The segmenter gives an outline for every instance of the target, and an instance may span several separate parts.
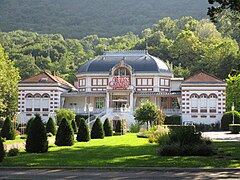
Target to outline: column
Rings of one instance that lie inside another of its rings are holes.
[[[134,108],[133,94],[133,92],[130,92],[130,112],[133,112]]]
[[[109,92],[107,92],[106,97],[106,112],[108,112],[110,107],[109,106]]]

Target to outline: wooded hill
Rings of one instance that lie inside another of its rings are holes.
[[[96,35],[87,36],[81,39],[67,39],[59,34],[40,34],[33,32],[22,31],[20,30],[12,32],[0,32],[0,43],[4,47],[5,52],[9,54],[9,59],[14,61],[15,66],[19,68],[21,78],[24,79],[37,73],[44,70],[53,71],[67,80],[72,83],[75,81],[75,75],[78,69],[83,63],[92,58],[103,53],[106,50],[119,50],[138,49],[136,50],[146,49],[146,43],[150,54],[158,57],[169,63],[173,72],[176,77],[187,77],[199,71],[203,70],[223,79],[227,77],[229,73],[239,73],[240,69],[239,36],[239,30],[233,26],[227,26],[225,22],[227,22],[227,17],[222,19],[218,25],[218,31],[215,25],[208,20],[204,19],[199,21],[190,17],[184,17],[178,20],[174,20],[170,18],[165,18],[160,20],[150,28],[146,28],[139,36],[133,33],[128,33],[123,36],[114,36],[110,38],[100,38]]]
[[[179,19],[183,16],[191,16],[194,18],[199,20],[207,17],[207,8],[209,5],[207,0],[68,0],[43,0],[39,1],[27,0],[0,0],[0,31],[6,32],[16,30],[21,30],[52,34],[61,34],[66,38],[82,38],[88,35],[96,34],[100,37],[109,37],[126,34],[128,32],[132,32],[139,34],[146,28],[151,26],[159,20],[165,17],[170,17],[174,19]]]

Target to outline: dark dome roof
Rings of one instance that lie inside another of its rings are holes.
[[[172,76],[172,73],[170,69],[165,62],[156,57],[150,55],[144,50],[142,50],[137,51],[113,51],[107,52],[102,55],[97,57],[94,59],[90,60],[80,67],[78,71],[78,74],[89,73],[102,73],[106,72],[108,73],[114,66],[118,64],[122,61],[126,64],[130,65],[133,69],[134,72],[145,72],[160,73],[164,75],[171,76]]]

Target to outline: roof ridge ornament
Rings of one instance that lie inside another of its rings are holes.
[[[125,56],[123,57],[128,56],[143,56],[148,54],[148,50],[113,50],[109,51],[105,51],[104,54],[106,56]]]

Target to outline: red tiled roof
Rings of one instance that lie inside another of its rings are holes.
[[[192,82],[211,83],[223,83],[223,80],[220,79],[216,77],[205,72],[200,72],[186,79],[184,82],[190,83]]]
[[[20,82],[21,83],[40,83],[38,82],[47,83],[59,83],[63,85],[69,86],[70,88],[75,89],[75,87],[71,84],[66,81],[60,77],[51,74],[46,72],[43,72],[28,78]]]

